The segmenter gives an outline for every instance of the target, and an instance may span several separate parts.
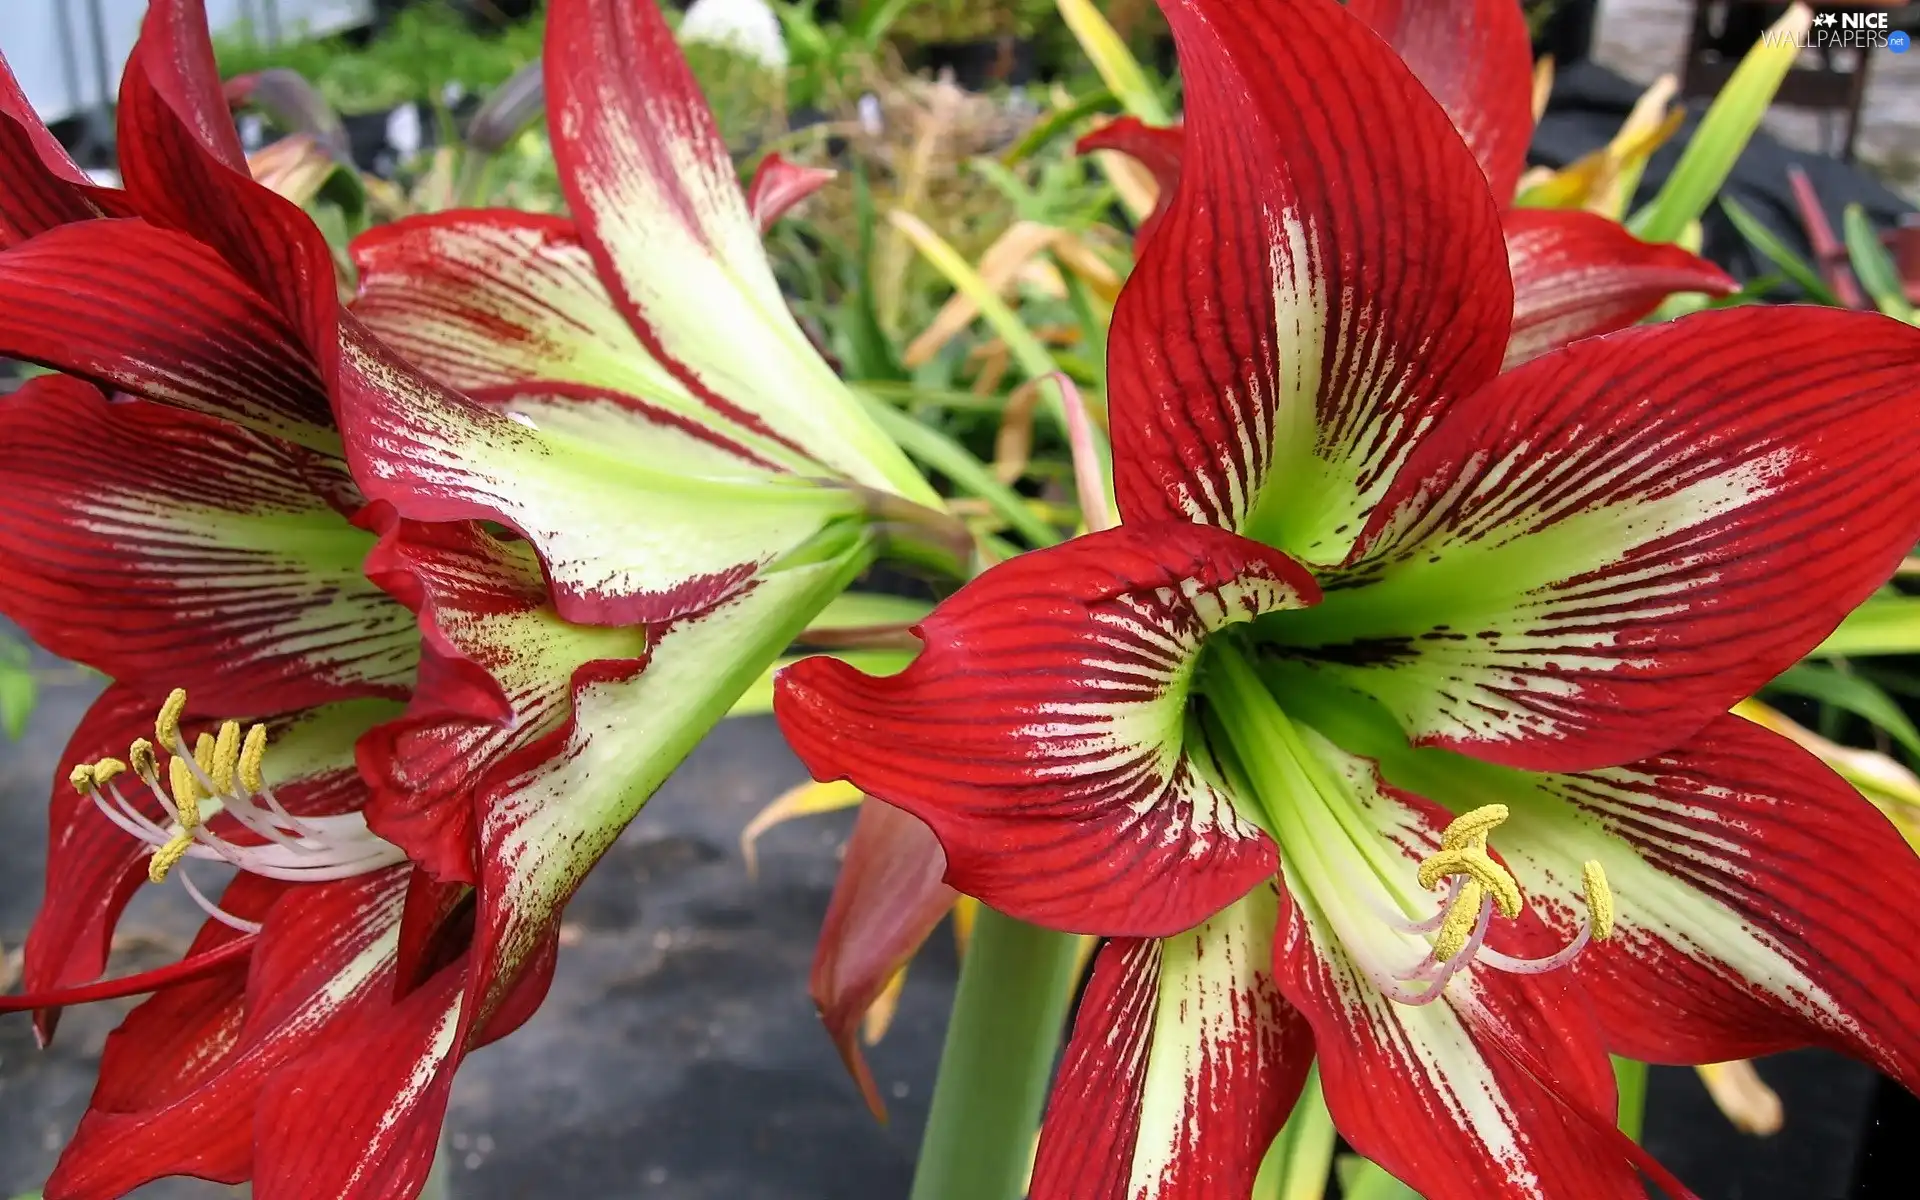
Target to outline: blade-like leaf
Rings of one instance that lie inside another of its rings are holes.
[[[1920,652],[1920,598],[1888,593],[1872,597],[1846,617],[1835,631],[1810,654],[1814,657],[1863,656]]]
[[[1910,323],[1915,322],[1915,308],[1907,298],[1899,272],[1860,204],[1848,204],[1843,217],[1844,239],[1856,277],[1882,314]]]
[[[1731,197],[1723,197],[1720,203],[1729,220],[1756,251],[1800,287],[1813,302],[1837,306],[1838,301],[1814,268],[1789,247],[1751,211]]]
[[[1173,119],[1138,62],[1092,0],[1057,0],[1058,11],[1109,90],[1118,98],[1129,113],[1150,124],[1167,126]]]
[[[1865,679],[1826,667],[1802,664],[1785,671],[1768,686],[1770,690],[1802,696],[1837,707],[1861,717],[1886,732],[1910,752],[1920,756],[1920,733],[1895,700],[1877,685]]]
[[[1811,25],[1812,13],[1804,4],[1795,4],[1745,56],[1700,122],[1669,179],[1652,202],[1632,218],[1628,228],[1642,239],[1657,242],[1673,241],[1708,208],[1759,125],[1798,53],[1796,44]]]

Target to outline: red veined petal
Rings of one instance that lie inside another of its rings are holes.
[[[88,798],[76,794],[66,779],[74,766],[109,756],[124,757],[133,738],[152,736],[153,721],[166,693],[115,685],[96,701],[64,751],[52,788],[45,895],[23,951],[23,985],[30,993],[65,987],[96,979],[106,965],[114,930],[127,902],[146,879],[151,850],[109,821]],[[262,719],[272,739],[265,763],[266,776],[281,802],[296,816],[341,813],[362,807],[366,792],[353,763],[355,739],[395,711],[388,701],[359,700],[282,714],[226,709],[209,711],[190,689],[184,731],[189,739],[223,719]],[[166,815],[144,784],[129,773],[121,777],[119,792],[150,820],[163,821]],[[43,1040],[51,1038],[56,1014],[42,1013],[36,1021]]]
[[[210,250],[186,237],[136,221],[87,221],[55,228],[0,254],[0,352],[98,380],[111,388],[221,417],[335,457],[341,450],[324,383],[293,329]]]
[[[1103,150],[1117,151],[1132,157],[1148,170],[1160,189],[1154,208],[1142,221],[1136,234],[1136,244],[1144,244],[1149,234],[1158,226],[1161,216],[1166,210],[1179,183],[1184,138],[1180,127],[1154,127],[1130,116],[1108,122],[1080,138],[1075,149],[1082,154]]]
[[[764,233],[796,206],[835,178],[837,173],[833,169],[808,167],[793,163],[777,152],[766,154],[757,167],[747,190],[747,205],[759,229]]]
[[[647,629],[572,626],[555,614],[537,562],[527,543],[501,541],[471,522],[426,525],[387,519],[380,544],[367,563],[368,574],[415,610],[427,645],[421,675],[405,717],[373,730],[360,744],[359,760],[375,791],[367,816],[372,830],[396,844],[442,882],[479,882],[474,807],[476,781],[505,756],[545,736],[567,720],[574,673],[589,663],[644,664],[649,643]]]
[[[13,498],[0,514],[0,607],[46,648],[159,695],[186,686],[209,712],[280,712],[355,696],[404,696],[417,660],[418,637],[411,616],[363,576],[361,563],[374,540],[348,524],[303,478],[317,468],[311,453],[202,416],[138,401],[113,402],[76,380],[46,376],[0,401],[0,471],[14,486]]]
[[[1522,208],[1509,210],[1502,218],[1515,294],[1514,323],[1504,365],[1511,368],[1576,339],[1625,329],[1654,311],[1671,293],[1692,291],[1724,296],[1738,290],[1738,283],[1717,266],[1677,246],[1641,242],[1616,223],[1595,214],[1578,211]]]
[[[332,254],[318,228],[298,207],[251,179],[215,68],[202,0],[161,0],[151,6],[121,80],[118,142],[120,170],[129,196],[140,215],[152,223],[186,233],[213,250],[299,333],[304,347],[323,375],[330,379],[338,298]]]
[[[1114,319],[1110,369],[1116,493],[1127,520],[1180,519],[1232,527],[1316,564],[1341,561],[1397,469],[1443,411],[1497,373],[1511,322],[1511,294],[1495,206],[1481,174],[1447,117],[1390,50],[1333,0],[1282,0],[1254,6],[1213,0],[1166,0],[1179,49],[1187,103],[1181,183],[1120,297]]]
[[[1313,1039],[1304,1019],[1282,998],[1274,981],[1272,959],[1277,895],[1269,882],[1191,932],[1165,940],[1125,939],[1104,946],[1084,996],[1042,1128],[1031,1193],[1033,1200],[1198,1200],[1251,1194],[1261,1161],[1299,1096],[1313,1057]]]
[[[242,1183],[251,1172],[253,1148],[252,1122],[215,1088],[214,1104],[199,1107],[195,1094],[217,1077],[224,1059],[239,1038],[245,1015],[249,960],[243,957],[207,978],[161,991],[134,1009],[106,1041],[94,1094],[44,1193],[55,1200],[112,1200],[154,1178],[185,1173],[223,1183]],[[236,880],[222,899],[228,911],[244,919],[262,921],[290,885],[255,878]],[[185,1104],[198,1118],[194,1136],[123,1138],[127,1125],[140,1123],[143,1115]],[[258,945],[256,937],[242,937],[221,922],[207,921],[188,951],[188,961],[236,944]]]
[[[1751,1057],[1809,1044],[1825,1045],[1863,1059],[1912,1089],[1920,1088],[1920,957],[1894,914],[1920,891],[1920,862],[1884,816],[1816,758],[1769,730],[1730,715],[1720,717],[1676,750],[1627,766],[1581,775],[1503,775],[1498,786],[1513,791],[1512,819],[1500,838],[1508,860],[1551,924],[1566,929],[1579,902],[1581,861],[1601,861],[1615,896],[1616,937],[1595,946],[1576,963],[1615,1052],[1642,1060],[1693,1064]],[[1448,775],[1479,795],[1485,788],[1471,766],[1454,758]]]
[[[4,57],[0,55],[0,250],[61,224],[100,217],[113,205],[114,194],[92,186],[84,172],[76,165],[27,100]]]
[[[849,779],[864,792],[913,813],[932,827],[947,853],[947,882],[1003,912],[1050,927],[1111,936],[1172,936],[1220,910],[1274,871],[1274,847],[1195,762],[1186,743],[1186,695],[1203,640],[1218,629],[1318,599],[1312,577],[1285,556],[1227,531],[1179,523],[1122,526],[1004,562],[969,583],[913,630],[927,646],[904,672],[872,678],[834,659],[812,658],[783,671],[776,682],[775,713],[792,746],[817,780]]]
[[[213,52],[204,0],[152,0],[142,24],[139,42],[144,87],[165,104],[206,155],[235,172],[246,174],[246,157],[233,122]]]
[[[1720,310],[1582,341],[1513,370],[1452,412],[1407,466],[1320,608],[1271,624],[1272,633],[1318,670],[1380,700],[1416,740],[1529,770],[1579,770],[1631,761],[1675,745],[1808,652],[1888,576],[1920,534],[1920,477],[1905,466],[1920,437],[1920,331],[1878,316],[1810,307]]]
[[[735,168],[670,28],[653,0],[561,0],[550,7],[545,50],[546,91],[560,182],[605,286],[651,354],[721,418],[746,427],[863,484],[897,491],[918,486],[912,467],[854,400],[793,319],[765,254],[758,226],[738,183]]]
[[[706,609],[736,593],[764,568],[803,544],[836,519],[866,511],[866,500],[855,491],[787,478],[618,396],[555,396],[549,388],[497,389],[484,402],[448,391],[357,328],[345,341],[340,402],[350,461],[369,498],[389,501],[403,517],[423,521],[486,519],[505,523],[527,538],[539,552],[561,616],[583,624],[624,625],[667,622]]]
[[[357,238],[351,247],[360,278],[353,313],[389,346],[440,381],[472,394],[539,384],[553,394],[618,404],[708,441],[752,463],[813,476],[828,472],[793,449],[715,411],[658,362],[634,334],[599,280],[592,258],[567,220],[498,210],[426,214],[377,228]]]
[[[1516,192],[1533,130],[1531,37],[1521,5],[1512,0],[1350,0],[1349,10],[1387,41],[1444,109],[1481,166],[1495,201],[1505,208]]]
[[[646,661],[608,660],[581,663],[571,676],[571,702],[564,723],[505,757],[474,782],[482,867],[467,1020],[477,1021],[512,1004],[506,993],[527,976],[537,956],[554,935],[562,907],[588,872],[671,771],[820,611],[846,588],[864,560],[858,557],[800,566],[773,573],[715,608],[658,630]]]
[[[876,1117],[885,1119],[885,1105],[860,1050],[860,1033],[868,1010],[953,906],[959,895],[941,881],[947,864],[938,842],[924,822],[901,809],[879,801],[862,802],[823,923],[810,974],[809,992],[844,1062]]]
[[[1337,1129],[1354,1149],[1382,1165],[1429,1200],[1480,1200],[1485,1197],[1642,1199],[1645,1195],[1622,1148],[1586,1118],[1615,1109],[1612,1075],[1598,1028],[1571,974],[1510,975],[1479,963],[1451,977],[1441,999],[1416,1007],[1384,993],[1376,980],[1413,969],[1429,949],[1426,939],[1391,928],[1381,915],[1417,892],[1417,865],[1437,849],[1448,814],[1419,797],[1381,787],[1372,765],[1312,738],[1334,777],[1343,780],[1351,819],[1340,821],[1304,797],[1296,819],[1303,841],[1282,833],[1283,895],[1274,966],[1280,990],[1311,1026],[1326,1101]],[[1496,915],[1486,945],[1519,958],[1552,954],[1563,945],[1529,908],[1513,921]],[[1380,873],[1404,863],[1399,881]],[[1518,1046],[1528,1059],[1516,1062],[1507,1046]]]

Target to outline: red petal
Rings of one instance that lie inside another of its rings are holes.
[[[1251,1194],[1264,1155],[1298,1099],[1313,1057],[1312,1036],[1303,1018],[1278,994],[1271,968],[1276,889],[1269,883],[1195,930],[1171,940],[1116,940],[1104,946],[1080,1008],[1042,1128],[1031,1193],[1033,1200],[1202,1200]]]
[[[142,25],[138,51],[144,86],[165,103],[207,155],[241,175],[247,172],[246,156],[233,123],[215,60],[203,0],[151,0]]]
[[[835,178],[838,173],[832,169],[808,167],[792,163],[777,152],[766,154],[756,169],[747,191],[748,208],[761,231],[765,232],[796,206]]]
[[[1889,575],[1920,534],[1920,476],[1906,467],[1920,435],[1920,331],[1880,317],[1820,308],[1738,308],[1585,340],[1508,373],[1450,414],[1395,483],[1356,550],[1349,586],[1329,586],[1325,605],[1272,626],[1328,674],[1378,697],[1417,740],[1530,770],[1579,770],[1631,761],[1677,744],[1812,649]]]
[[[1523,885],[1555,900],[1542,909],[1560,925],[1581,857],[1602,859],[1616,894],[1617,937],[1592,947],[1577,963],[1615,1051],[1641,1060],[1695,1064],[1756,1056],[1809,1044],[1826,1045],[1867,1061],[1913,1090],[1920,1090],[1920,960],[1902,923],[1888,918],[1920,894],[1920,862],[1885,817],[1816,758],[1774,733],[1734,716],[1722,716],[1678,749],[1651,760],[1589,775],[1540,778],[1540,798],[1577,819],[1585,841],[1568,840],[1562,821],[1517,827],[1505,843]]]
[[[1186,690],[1203,639],[1216,629],[1318,598],[1312,578],[1284,555],[1222,530],[1182,524],[1124,526],[999,564],[963,588],[915,629],[927,647],[903,673],[873,679],[834,659],[812,658],[781,673],[774,708],[789,741],[817,780],[848,778],[865,793],[910,811],[931,826],[948,856],[948,883],[1006,913],[1050,927],[1115,936],[1166,936],[1186,930],[1233,901],[1274,870],[1274,847],[1192,763],[1183,749]]]
[[[95,188],[34,111],[4,59],[0,55],[0,249],[61,224],[102,216],[104,202],[110,203],[111,193]]]
[[[0,255],[0,352],[100,380],[113,388],[223,417],[324,453],[340,453],[325,385],[294,330],[209,249],[180,235],[134,221],[91,221],[50,230]],[[183,306],[191,308],[192,321],[181,321]]]
[[[1387,41],[1444,109],[1482,167],[1495,201],[1504,207],[1511,201],[1523,172],[1533,127],[1531,38],[1521,5],[1512,0],[1349,0],[1348,9]]]
[[[1738,290],[1738,283],[1718,267],[1677,246],[1642,243],[1616,223],[1594,214],[1574,210],[1511,209],[1502,218],[1515,293],[1514,326],[1505,361],[1508,369],[1577,339],[1626,328],[1654,311],[1671,293],[1692,291],[1724,296]]]
[[[947,864],[938,842],[923,821],[889,804],[873,801],[862,803],[823,923],[811,971],[809,991],[844,1061],[875,1116],[885,1119],[885,1105],[859,1048],[863,1018],[897,971],[906,964],[950,909],[959,895],[941,881]]]
[[[1339,562],[1398,466],[1442,411],[1498,372],[1513,311],[1496,209],[1479,170],[1442,112],[1388,48],[1331,0],[1281,0],[1255,6],[1212,0],[1170,0],[1167,9],[1181,53],[1187,108],[1181,184],[1121,296],[1114,319],[1111,380],[1116,492],[1125,518],[1194,520],[1240,529],[1313,562]]]
[[[1184,138],[1180,127],[1152,127],[1129,115],[1107,123],[1080,138],[1076,145],[1077,152],[1084,154],[1102,150],[1118,151],[1133,158],[1146,168],[1158,185],[1159,192],[1154,209],[1143,219],[1136,234],[1136,245],[1144,244],[1150,232],[1157,227],[1179,184]]]
[[[162,991],[135,1008],[106,1041],[98,1081],[87,1110],[44,1190],[49,1200],[112,1200],[151,1180],[172,1174],[188,1174],[224,1183],[242,1183],[252,1170],[253,1134],[248,1112],[218,1084],[229,1050],[240,1037],[245,1014],[248,973],[244,959],[209,978]],[[246,919],[262,920],[287,889],[286,885],[248,878],[234,883],[222,899],[229,911]],[[209,920],[189,950],[189,960],[235,946],[254,946],[259,939],[238,937],[228,926]],[[179,1112],[183,1107],[194,1121],[195,1137],[141,1136],[155,1112]]]
[[[1600,1034],[1577,983],[1567,972],[1513,976],[1483,965],[1464,968],[1441,999],[1423,1006],[1402,1005],[1379,991],[1345,939],[1367,936],[1373,908],[1358,902],[1358,889],[1381,886],[1370,877],[1379,859],[1330,840],[1324,862],[1297,864],[1289,857],[1274,964],[1281,990],[1311,1025],[1327,1104],[1337,1130],[1355,1150],[1379,1163],[1429,1200],[1482,1200],[1489,1196],[1566,1200],[1643,1200],[1644,1192],[1615,1139],[1589,1121],[1589,1114],[1615,1112],[1613,1079]],[[1381,845],[1405,855],[1409,875],[1421,857],[1436,851],[1447,814],[1419,797],[1376,788],[1361,819],[1380,830]],[[1487,943],[1507,954],[1528,957],[1554,953],[1562,944],[1529,909],[1516,920],[1497,919]],[[1367,878],[1344,878],[1347,866],[1369,873]],[[1510,1045],[1526,1055],[1524,1062],[1509,1056]]]
[[[310,453],[207,418],[146,402],[109,402],[90,386],[56,376],[37,380],[0,403],[0,472],[16,486],[13,500],[0,513],[0,607],[46,648],[161,696],[176,686],[188,687],[203,712],[281,712],[358,696],[405,696],[416,662],[418,638],[411,615],[362,576],[361,560],[373,544],[304,483]]]
[[[443,882],[479,882],[474,811],[476,785],[496,763],[556,729],[568,716],[573,676],[583,663],[599,660],[645,660],[647,631],[568,627],[555,613],[537,561],[525,542],[503,542],[470,523],[424,524],[388,519],[380,545],[368,562],[368,574],[416,610],[427,648],[420,677],[406,715],[362,738],[358,760],[375,790],[368,823]]]
[[[140,38],[122,76],[119,114],[119,163],[127,191],[140,215],[154,224],[185,232],[212,249],[295,329],[322,372],[330,374],[338,296],[332,253],[316,226],[298,207],[251,179],[213,63],[213,54],[201,0],[162,0],[150,7]]]

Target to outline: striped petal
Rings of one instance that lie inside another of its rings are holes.
[[[869,1011],[959,898],[943,881],[946,857],[926,824],[905,811],[879,801],[862,802],[822,927],[811,969],[808,989],[844,1062],[875,1117],[885,1120],[885,1105],[859,1047],[863,1023]]]
[[[59,225],[99,217],[114,203],[111,193],[95,188],[32,108],[4,57],[0,55],[0,250]]]
[[[352,250],[360,281],[353,313],[394,350],[448,385],[469,392],[550,383],[585,399],[601,395],[723,445],[744,459],[804,474],[828,473],[789,445],[754,428],[754,417],[730,404],[716,406],[698,396],[652,357],[613,303],[571,221],[490,209],[423,215],[376,228],[355,240]]]
[[[187,234],[217,254],[293,329],[322,371],[330,376],[338,298],[332,252],[317,227],[299,207],[252,180],[217,73],[203,0],[157,0],[149,6],[138,41],[122,75],[117,138],[120,171],[133,208],[150,223]]]
[[[1381,701],[1417,741],[1532,770],[1579,770],[1631,761],[1679,743],[1811,649],[1888,576],[1920,534],[1920,477],[1906,467],[1920,436],[1920,332],[1880,317],[1825,309],[1729,309],[1580,342],[1510,372],[1451,414],[1393,486],[1345,571],[1328,580],[1325,604],[1268,625],[1282,652]]]
[[[527,543],[502,541],[471,522],[426,525],[389,519],[367,574],[417,612],[425,643],[420,679],[404,717],[373,730],[361,743],[360,763],[375,792],[368,811],[369,826],[442,882],[479,882],[473,798],[474,781],[493,763],[545,736],[566,722],[574,674],[589,664],[645,662],[649,634],[644,627],[612,628],[569,625],[554,613],[538,563]]]
[[[279,712],[359,695],[403,695],[412,678],[419,641],[410,615],[365,578],[360,567],[373,539],[347,523],[314,486],[341,488],[338,466],[300,449],[196,415],[137,401],[112,402],[78,381],[49,376],[0,401],[0,468],[15,490],[0,516],[0,608],[50,650],[160,695],[176,686],[188,686],[200,702],[239,712]]]
[[[501,760],[474,780],[481,869],[473,958],[477,966],[468,990],[473,1013],[493,1012],[552,938],[562,907],[590,869],[673,769],[832,598],[840,594],[871,558],[863,552],[770,573],[712,609],[658,631],[645,662],[618,659],[585,664],[572,673],[571,709],[560,726]]]
[[[1722,716],[1678,749],[1632,765],[1581,775],[1536,775],[1493,768],[1437,752],[1421,755],[1420,776],[1440,800],[1467,805],[1505,799],[1513,814],[1500,839],[1506,858],[1551,925],[1567,928],[1581,905],[1581,862],[1601,861],[1615,894],[1616,937],[1591,949],[1576,963],[1615,1051],[1641,1060],[1693,1064],[1745,1058],[1809,1044],[1824,1045],[1866,1060],[1912,1089],[1920,1086],[1920,957],[1896,915],[1920,892],[1920,863],[1885,817],[1816,759],[1778,735],[1735,716]]]
[[[1341,562],[1400,464],[1444,410],[1497,373],[1511,322],[1511,297],[1497,212],[1482,175],[1445,114],[1389,49],[1334,0],[1282,0],[1254,6],[1217,0],[1167,0],[1166,9],[1179,46],[1187,106],[1181,184],[1122,294],[1115,312],[1110,376],[1116,491],[1125,518],[1191,520],[1235,528],[1312,563]]]
[[[152,737],[153,719],[166,695],[115,684],[93,705],[63,752],[49,810],[46,885],[43,901],[25,945],[22,978],[27,991],[46,991],[94,980],[104,969],[121,911],[146,879],[151,847],[130,837],[69,786],[66,775],[76,765],[124,755],[134,737]],[[208,708],[191,688],[185,730],[189,738],[225,719],[260,719],[268,724],[274,744],[264,767],[279,800],[296,816],[327,815],[359,809],[367,796],[354,765],[354,741],[374,725],[395,715],[396,706],[382,700],[359,700],[285,713]],[[166,820],[159,803],[141,786],[123,786],[120,793],[149,820]],[[42,1012],[36,1025],[44,1041],[52,1036],[55,1014]],[[238,837],[240,832],[227,820],[215,827],[223,836]]]
[[[1348,9],[1390,44],[1430,94],[1439,102],[1480,165],[1495,200],[1504,208],[1515,194],[1533,131],[1531,35],[1521,5],[1514,0],[1349,0]]]
[[[354,473],[370,498],[389,501],[404,518],[421,521],[496,520],[524,535],[540,554],[561,616],[583,624],[619,625],[666,622],[707,608],[739,590],[758,573],[841,519],[865,512],[866,500],[857,492],[773,473],[703,435],[616,396],[560,397],[534,390],[496,389],[482,402],[445,390],[360,330],[345,339],[340,407]]]
[[[561,184],[606,287],[643,342],[691,391],[721,412],[742,414],[761,432],[863,484],[917,495],[918,475],[844,388],[792,318],[761,244],[760,230],[739,185],[734,165],[669,28],[653,0],[558,0],[551,8],[546,37],[546,89]]]
[[[1103,947],[1081,1005],[1042,1129],[1031,1192],[1032,1200],[1201,1200],[1251,1194],[1262,1159],[1300,1094],[1313,1054],[1312,1038],[1305,1022],[1280,995],[1273,974],[1272,952],[1277,911],[1277,889],[1266,883],[1199,927],[1176,938],[1115,940]]]
[[[1438,850],[1446,813],[1422,799],[1381,787],[1373,765],[1309,734],[1308,743],[1345,790],[1331,801],[1302,796],[1281,835],[1284,890],[1275,962],[1280,990],[1311,1026],[1327,1103],[1337,1129],[1355,1150],[1382,1165],[1429,1200],[1481,1200],[1489,1196],[1554,1200],[1642,1200],[1644,1192],[1621,1149],[1603,1134],[1615,1110],[1612,1076],[1599,1030],[1570,974],[1509,975],[1482,965],[1467,967],[1448,981],[1441,999],[1419,1006],[1402,1003],[1381,990],[1380,979],[1415,967],[1430,950],[1424,939],[1389,926],[1380,913],[1400,910],[1421,895],[1414,882],[1420,861]],[[1529,909],[1516,920],[1496,919],[1486,945],[1519,958],[1551,954],[1561,945]],[[1336,817],[1335,804],[1348,806],[1350,819]]]
[[[1055,928],[1113,936],[1170,936],[1190,928],[1244,894],[1274,869],[1273,848],[1189,752],[1186,701],[1197,657],[1209,633],[1316,600],[1312,578],[1283,555],[1222,530],[1175,523],[1124,526],[1000,564],[971,582],[915,628],[926,649],[899,675],[875,679],[833,659],[810,659],[781,673],[774,708],[789,742],[817,780],[849,779],[866,794],[904,808],[930,825],[946,851],[948,883],[1006,913]]]
[[[113,389],[224,418],[325,454],[339,455],[341,445],[328,402],[325,381],[295,330],[212,250],[184,236],[136,221],[89,221],[53,229],[0,254],[0,353],[94,379]]]
[[[1515,314],[1505,364],[1509,369],[1574,340],[1624,329],[1652,313],[1669,295],[1678,292],[1701,292],[1718,296],[1737,291],[1738,283],[1715,265],[1677,246],[1642,243],[1619,225],[1595,214],[1568,210],[1522,208],[1509,210],[1502,218],[1515,294]]]

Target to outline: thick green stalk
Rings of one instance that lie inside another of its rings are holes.
[[[1630,1138],[1638,1142],[1642,1135],[1644,1124],[1648,1068],[1646,1063],[1614,1056],[1612,1060],[1618,1095],[1618,1127]]]
[[[1074,936],[1040,929],[982,906],[964,960],[910,1200],[1020,1200],[1027,1187],[1035,1138],[1073,986],[1077,944]]]

